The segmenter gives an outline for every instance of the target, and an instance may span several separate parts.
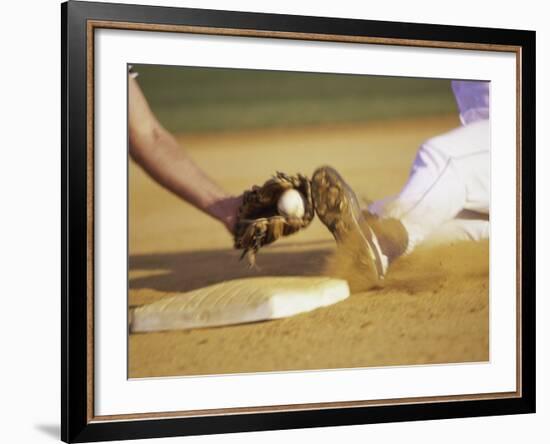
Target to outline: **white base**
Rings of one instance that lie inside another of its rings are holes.
[[[229,281],[184,293],[136,308],[131,313],[130,332],[145,332],[219,326],[252,322],[287,317],[333,304],[347,298],[350,293],[347,281],[323,277],[259,277]]]

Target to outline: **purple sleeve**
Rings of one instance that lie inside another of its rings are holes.
[[[463,125],[484,119],[489,119],[490,113],[490,82],[486,81],[463,81],[453,80],[451,83],[459,111],[461,121]]]

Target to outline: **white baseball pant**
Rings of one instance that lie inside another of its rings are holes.
[[[484,119],[463,126],[428,140],[419,148],[407,182],[399,194],[393,197],[375,202],[369,206],[369,210],[383,218],[392,217],[401,220],[409,236],[408,254],[419,244],[427,240],[439,242],[450,242],[458,240],[481,240],[489,237],[490,177],[490,122]]]

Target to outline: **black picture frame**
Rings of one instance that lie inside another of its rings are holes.
[[[62,209],[61,339],[62,349],[61,400],[61,439],[66,442],[82,442],[300,428],[529,413],[535,412],[535,56],[535,31],[529,31],[420,24],[208,10],[69,1],[61,5],[62,38],[61,43],[62,163],[61,167]],[[518,175],[521,179],[517,197],[520,210],[521,228],[518,234],[521,256],[517,259],[521,273],[517,291],[521,293],[518,324],[521,393],[512,397],[395,404],[264,412],[238,412],[233,414],[121,420],[100,420],[89,414],[94,402],[90,398],[90,374],[94,371],[89,359],[89,345],[93,327],[88,296],[90,285],[90,224],[89,161],[87,147],[90,143],[87,119],[91,119],[87,98],[89,23],[99,21],[217,28],[273,32],[440,42],[442,46],[456,42],[489,45],[507,45],[519,48],[521,59],[518,73],[521,79],[520,150]]]

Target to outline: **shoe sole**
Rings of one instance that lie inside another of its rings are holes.
[[[336,170],[330,167],[321,167],[315,171],[312,177],[312,193],[317,216],[333,235],[338,244],[347,247],[351,247],[351,251],[356,252],[359,262],[371,269],[376,279],[380,280],[384,278],[385,271],[383,265],[382,254],[374,233],[367,223],[362,215],[358,201],[353,191]]]

